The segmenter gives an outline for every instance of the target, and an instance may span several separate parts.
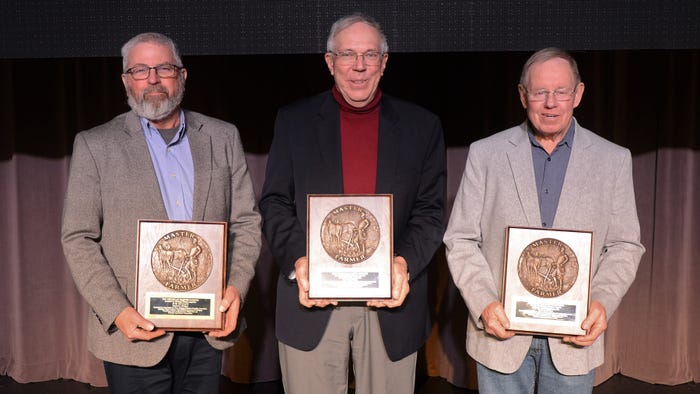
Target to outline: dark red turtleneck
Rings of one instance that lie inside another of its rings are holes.
[[[382,92],[378,90],[373,100],[362,108],[353,107],[346,101],[335,86],[332,90],[334,97],[340,108],[340,129],[344,194],[374,194],[376,190],[376,182],[378,147],[379,119],[379,112]]]

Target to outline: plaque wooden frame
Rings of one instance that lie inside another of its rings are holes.
[[[219,306],[226,287],[227,231],[228,224],[224,222],[138,220],[138,238],[135,301],[136,308],[139,313],[158,327],[170,331],[206,331],[223,329],[224,324],[224,313],[219,312]]]
[[[559,337],[584,335],[585,331],[580,327],[587,315],[590,298],[590,285],[593,233],[589,231],[582,231],[521,227],[513,227],[506,228],[505,257],[503,275],[502,300],[506,315],[510,321],[510,330],[520,333]],[[573,273],[575,257],[577,271]]]
[[[309,194],[307,198],[307,254],[309,261],[309,298],[351,301],[361,301],[391,298],[391,290],[393,255],[393,194],[349,195]]]

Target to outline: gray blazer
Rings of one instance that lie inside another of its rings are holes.
[[[100,359],[125,365],[152,366],[164,357],[172,340],[171,333],[149,342],[130,342],[112,325],[116,317],[126,306],[133,306],[135,291],[135,276],[137,241],[137,220],[142,219],[168,219],[146,141],[137,114],[129,112],[120,115],[107,123],[78,134],[75,139],[63,216],[62,241],[65,256],[79,291],[87,301],[92,312],[88,319],[88,348]],[[185,111],[186,127],[195,169],[194,188],[193,221],[228,221],[228,284],[235,286],[245,298],[259,254],[261,243],[261,219],[256,207],[252,183],[247,167],[239,135],[234,125],[193,112]],[[232,346],[236,334],[222,340],[206,337],[212,346],[222,349]]]
[[[450,271],[468,307],[467,351],[477,361],[489,368],[505,373],[512,373],[519,368],[529,348],[532,336],[519,335],[507,340],[500,340],[485,333],[479,316],[489,303],[500,299],[504,250],[505,229],[508,225],[539,227],[541,222],[529,139],[526,122],[520,125],[473,143],[469,150],[466,166],[444,239]],[[593,231],[593,246],[591,300],[598,300],[605,308],[609,320],[633,281],[644,249],[640,242],[640,229],[636,209],[633,185],[631,155],[629,151],[608,141],[581,127],[576,123],[572,150],[553,227],[565,229]],[[559,372],[566,375],[581,375],[603,363],[603,335],[591,347],[577,347],[563,342],[558,338],[550,338],[549,343],[554,364]]]

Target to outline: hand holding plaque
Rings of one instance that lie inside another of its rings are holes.
[[[382,299],[391,298],[391,287],[393,252],[392,195],[308,195],[307,200],[307,254],[309,262],[309,298],[360,300]]]
[[[541,335],[560,336],[585,335],[581,325],[587,315],[590,289],[590,269],[592,238],[592,232],[544,229],[540,228],[509,227],[506,231],[506,254],[503,285],[503,304],[506,315],[510,321],[510,330]]]
[[[136,301],[137,311],[160,328],[176,331],[201,331],[218,330],[223,328],[223,316],[218,307],[224,291],[226,267],[226,222],[216,222],[156,221],[140,220],[138,231],[138,255]]]

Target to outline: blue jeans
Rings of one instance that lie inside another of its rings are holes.
[[[560,374],[553,365],[547,339],[543,337],[534,337],[529,350],[523,362],[518,370],[511,374],[506,374],[494,371],[477,362],[477,371],[479,390],[479,394],[532,394],[536,393],[541,394],[590,394],[593,388],[594,378],[594,369],[585,375],[576,375],[570,376]]]

